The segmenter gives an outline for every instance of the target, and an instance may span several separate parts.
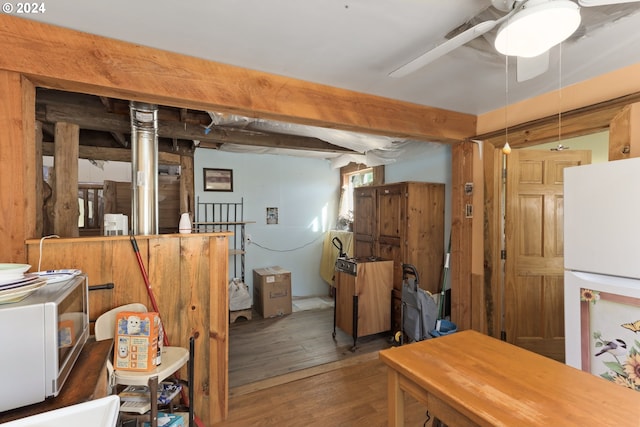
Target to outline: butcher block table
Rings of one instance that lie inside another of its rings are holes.
[[[584,426],[640,426],[640,393],[499,340],[474,331],[468,330],[437,338],[379,351],[379,357],[388,366],[389,426],[404,426],[404,392],[408,393],[428,408],[430,414],[450,427],[467,426]]]

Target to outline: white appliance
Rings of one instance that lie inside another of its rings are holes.
[[[47,284],[19,302],[0,305],[0,378],[4,386],[0,388],[0,412],[44,401],[48,397],[57,396],[64,385],[89,335],[89,319],[88,280],[86,275],[81,274],[69,280]]]
[[[84,427],[88,426],[99,427],[115,427],[117,424],[120,404],[118,395],[111,395],[105,397],[81,403],[23,418],[3,424],[3,427],[51,427],[55,426],[74,427]]]
[[[104,214],[103,224],[104,232],[104,236],[124,235],[128,235],[128,216],[121,214]]]
[[[565,272],[564,291],[566,364],[584,370],[640,391],[640,383],[636,384],[626,369],[632,368],[635,362],[627,357],[634,351],[640,351],[640,209],[640,158],[628,159],[568,168],[564,171],[564,252]]]

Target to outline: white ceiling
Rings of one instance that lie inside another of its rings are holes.
[[[106,1],[57,0],[46,3],[47,12],[29,18],[83,31],[224,63],[420,104],[473,114],[481,114],[504,106],[506,99],[511,103],[593,77],[640,61],[640,3],[581,9],[585,29],[551,53],[551,68],[544,75],[523,83],[515,82],[515,62],[510,59],[508,83],[505,77],[505,58],[494,51],[488,40],[493,34],[475,40],[409,76],[399,79],[388,77],[388,73],[444,40],[444,35],[480,13],[483,20],[498,13],[488,0],[203,0],[180,1],[160,0],[112,0]]]

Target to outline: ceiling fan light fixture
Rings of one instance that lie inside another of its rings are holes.
[[[572,0],[529,0],[522,9],[505,22],[498,31],[495,41],[495,47],[497,51],[507,56],[534,57],[539,55],[565,40],[579,27],[581,19],[579,8]]]

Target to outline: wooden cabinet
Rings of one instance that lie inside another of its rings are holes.
[[[357,338],[390,330],[391,324],[390,314],[392,282],[392,273],[393,263],[389,260],[372,260],[366,259],[356,259],[356,274],[337,271],[335,277],[336,298],[335,305],[335,325],[353,337],[355,349]]]
[[[394,260],[393,288],[399,291],[402,287],[402,263],[415,265],[419,275],[420,287],[432,293],[439,293],[442,267],[444,260],[444,184],[417,182],[402,182],[377,186],[357,188],[354,192],[354,247],[355,257],[367,257],[372,256]],[[393,311],[394,316],[393,325],[399,324],[397,309]],[[395,308],[399,303],[395,297],[392,304]]]
[[[402,289],[402,264],[407,263],[415,266],[420,277],[420,287],[436,294],[440,288],[440,279],[444,256],[444,183],[402,182],[377,186],[356,188],[354,195],[354,247],[355,257],[364,257],[373,256],[394,260],[394,289]]]

